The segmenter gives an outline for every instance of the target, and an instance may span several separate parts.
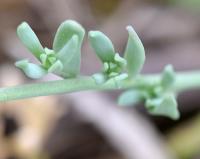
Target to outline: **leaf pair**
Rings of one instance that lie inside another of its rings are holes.
[[[99,31],[90,31],[89,34],[89,38],[91,45],[102,62],[104,66],[104,69],[103,73],[109,77],[112,77],[120,75],[124,69],[128,72],[128,76],[131,78],[137,75],[141,70],[145,60],[145,53],[144,48],[141,41],[138,36],[134,30],[131,26],[128,26],[127,28],[129,36],[127,44],[124,55],[124,58],[120,57],[118,53],[116,55],[114,47],[111,41],[106,35]],[[97,74],[96,79],[100,78],[100,74]],[[101,80],[102,79],[106,79],[105,77],[103,78],[103,75],[101,75]]]
[[[150,114],[159,115],[165,116],[174,119],[178,119],[180,115],[179,116],[179,112],[177,108],[177,103],[175,97],[175,95],[170,92],[170,89],[173,85],[175,81],[175,74],[171,65],[167,65],[164,70],[161,76],[160,82],[154,86],[149,86],[151,87],[145,86],[141,91],[139,88],[134,90],[128,90],[121,94],[118,100],[119,105],[125,106],[128,105],[134,105],[142,101],[144,101],[145,105],[147,109]]]
[[[167,65],[164,70],[161,77],[159,86],[158,86],[154,89],[156,96],[157,97],[151,98],[146,100],[145,105],[149,113],[155,115],[160,115],[164,116],[169,117],[172,119],[177,120],[180,116],[180,114],[177,107],[177,103],[176,99],[175,94],[174,94],[170,92],[170,88],[172,87],[175,82],[175,73],[173,69],[172,65]]]
[[[122,77],[120,75],[120,74],[126,65],[126,60],[121,57],[120,57],[118,53],[115,53],[115,50],[113,45],[111,41],[106,35],[99,31],[90,31],[88,35],[90,43],[95,52],[103,64],[103,69],[102,73],[98,73],[93,75],[94,79],[95,79],[96,83],[100,84],[103,83],[110,78],[114,78],[118,76]],[[128,76],[124,76],[125,79]]]
[[[16,62],[16,66],[22,69],[27,76],[31,78],[40,78],[49,73],[53,73],[62,77],[66,78],[70,78],[74,77],[78,75],[80,71],[81,50],[81,46],[85,32],[84,28],[76,22],[71,20],[67,20],[60,25],[56,33],[53,44],[53,50],[47,49],[48,48],[43,48],[39,40],[34,32],[29,25],[25,22],[19,25],[17,29],[17,34],[22,42],[28,49],[41,63],[41,65],[32,64],[27,61],[29,60],[24,60]]]
[[[177,104],[176,99],[174,94],[167,94],[159,98],[153,99],[148,99],[145,104],[146,108],[147,108],[149,113],[155,115],[160,115],[168,117],[170,117],[170,118],[175,120],[179,118],[180,116],[179,112],[177,108]]]

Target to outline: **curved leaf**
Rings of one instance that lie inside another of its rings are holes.
[[[53,49],[55,52],[59,52],[69,41],[72,37],[73,35],[77,35],[78,37],[78,45],[79,49],[80,49],[83,39],[85,32],[84,28],[78,23],[76,21],[70,20],[68,20],[62,23],[61,24],[58,29],[55,36],[53,44]]]
[[[95,51],[97,55],[103,63],[104,62],[114,62],[114,59],[115,53],[113,45],[111,41],[106,35],[99,31],[90,31],[88,35],[90,43],[92,47]]]
[[[141,70],[143,66],[145,59],[145,52],[144,47],[140,39],[135,31],[132,27],[133,26],[128,26],[127,28],[129,36],[127,44],[125,51],[124,56],[127,61],[127,70],[130,77],[137,75]]]
[[[32,63],[29,63],[28,60],[23,60],[19,61],[15,63],[16,67],[20,68],[29,78],[36,79],[40,78],[46,75],[47,73],[47,71],[43,68],[42,67]]]
[[[143,93],[141,91],[133,90],[129,90],[124,92],[119,96],[118,100],[118,104],[122,106],[134,105],[140,102],[144,99]]]
[[[28,50],[34,54],[34,56],[38,58],[39,59],[40,59],[40,55],[45,52],[44,51],[44,50],[39,40],[34,32],[28,24],[29,23],[24,22],[20,24],[17,29],[17,34],[20,39],[24,45],[28,48]]]
[[[59,60],[60,60],[63,65],[62,76],[66,78],[69,77],[74,77],[79,74],[80,70],[81,55],[80,50],[78,45],[79,45],[78,41],[78,37],[77,35],[73,35],[71,39],[69,41],[56,55]]]

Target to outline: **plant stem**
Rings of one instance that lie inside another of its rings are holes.
[[[103,84],[96,84],[94,79],[91,77],[81,77],[74,79],[68,79],[52,81],[42,82],[33,84],[29,84],[3,88],[0,89],[0,102],[4,102],[14,100],[40,96],[44,96],[56,94],[76,92],[76,91],[91,90],[113,90],[117,89],[138,88],[145,88],[146,86],[150,86],[159,83],[160,75],[156,74],[151,74],[153,75],[141,75],[134,79],[129,79],[118,82],[117,83],[112,79]],[[191,72],[187,72],[177,73],[176,76],[176,81],[172,89],[174,91],[178,92],[190,89],[200,88],[200,71],[193,71]]]

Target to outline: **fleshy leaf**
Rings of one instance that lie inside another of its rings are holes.
[[[115,84],[118,89],[120,89],[122,87],[121,82],[121,81],[126,79],[128,76],[128,74],[126,73],[118,74],[117,72],[115,76],[115,72],[113,72],[109,75],[112,81],[112,79],[113,79]],[[112,76],[113,73],[113,77]]]
[[[23,60],[19,61],[15,63],[16,67],[20,68],[28,77],[34,79],[38,79],[46,75],[47,73],[47,71],[43,68],[42,67],[32,63],[29,63],[28,60]]]
[[[175,81],[175,73],[173,69],[172,65],[167,65],[164,69],[163,74],[162,72],[161,86],[162,84],[163,88],[167,88],[171,86],[172,86]]]
[[[96,84],[104,84],[102,83],[106,82],[107,79],[105,75],[101,73],[97,73],[93,75],[92,76],[94,80],[95,80]]]
[[[140,102],[144,99],[143,93],[141,91],[133,90],[129,90],[124,92],[119,96],[118,100],[118,104],[122,106],[127,106],[134,105]]]
[[[126,79],[127,77],[128,79],[128,74],[127,73],[123,73],[121,74],[120,74],[114,77],[116,81],[120,82],[121,81]]]
[[[127,61],[127,70],[130,78],[138,74],[141,70],[143,66],[145,59],[145,52],[144,47],[140,39],[135,31],[132,27],[133,26],[127,26],[127,28],[129,36],[127,44],[125,51],[124,56]]]
[[[53,44],[53,49],[55,52],[59,52],[69,41],[72,37],[73,35],[77,35],[78,37],[78,47],[80,50],[81,46],[85,32],[84,28],[78,23],[75,21],[71,20],[67,20],[61,24],[58,29],[55,36]]]
[[[146,106],[150,114],[157,115],[165,116],[175,120],[177,120],[180,116],[177,106],[177,103],[174,95],[170,94],[168,95],[166,95],[163,97],[155,99],[148,99],[146,103]]]
[[[36,58],[37,56],[37,59],[40,59],[40,55],[45,52],[44,51],[44,50],[39,40],[34,32],[28,24],[29,23],[24,22],[20,24],[17,29],[17,34],[20,39],[24,45],[28,48],[29,51],[33,53]]]
[[[114,59],[115,53],[113,45],[111,41],[106,35],[99,31],[90,31],[88,35],[89,36],[89,40],[92,47],[102,62],[114,62]]]
[[[80,70],[80,65],[81,55],[78,42],[78,37],[77,35],[73,35],[71,39],[66,44],[56,55],[59,60],[60,60],[63,65],[62,76],[66,78],[69,77],[74,77],[79,74]]]
[[[48,57],[47,54],[44,53],[40,55],[40,60],[43,66],[47,66],[48,61],[47,60]]]
[[[49,73],[54,73],[59,75],[59,73],[60,75],[63,68],[63,64],[59,61],[61,60],[57,60],[48,70]]]

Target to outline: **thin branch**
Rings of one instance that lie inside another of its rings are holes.
[[[89,90],[114,90],[118,89],[137,88],[143,88],[159,84],[160,79],[160,75],[156,74],[152,75],[142,75],[130,80],[130,79],[125,80],[117,82],[113,79],[108,80],[106,83],[102,84],[96,84],[95,80],[91,77],[81,77],[74,79],[68,79],[52,81],[42,82],[34,84],[28,84],[3,88],[0,89],[0,101],[3,102],[14,100],[23,99],[32,97],[52,95],[54,94],[69,93],[78,91]],[[198,71],[190,71],[192,72],[187,72],[177,73],[176,76],[176,80],[172,90],[178,92],[190,89],[200,88],[200,72]]]

